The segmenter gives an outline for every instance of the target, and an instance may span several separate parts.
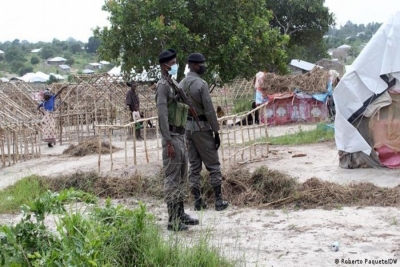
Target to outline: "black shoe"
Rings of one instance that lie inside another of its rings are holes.
[[[217,200],[215,204],[215,210],[217,211],[221,211],[225,209],[229,206],[229,202],[227,201],[225,201],[221,199],[219,200]]]
[[[170,222],[168,223],[167,230],[174,231],[184,231],[189,229],[189,227],[188,226],[184,224],[179,221],[177,221],[174,223]]]
[[[188,226],[182,223],[179,216],[180,208],[180,207],[179,203],[167,203],[168,213],[169,216],[167,230],[174,231],[181,231],[188,230]]]
[[[216,199],[215,206],[215,210],[217,211],[221,211],[225,209],[229,206],[229,202],[222,199],[221,186],[221,185],[214,187],[215,199]]]
[[[199,220],[191,217],[189,215],[184,212],[184,204],[182,200],[180,203],[179,201],[179,212],[180,222],[186,225],[197,225],[199,224]]]
[[[48,147],[53,147],[52,143],[48,143]]]
[[[195,201],[194,206],[194,210],[196,211],[200,211],[208,208],[206,204],[201,197],[201,193],[200,189],[192,187],[191,191],[194,197]]]

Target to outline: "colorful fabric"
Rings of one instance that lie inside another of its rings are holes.
[[[55,122],[54,113],[47,111],[44,112],[44,116],[42,119],[42,139],[44,142],[51,143],[55,143],[56,141],[56,131]]]
[[[45,110],[50,112],[53,111],[54,111],[56,97],[57,96],[53,95],[46,101],[44,101],[38,106],[40,107],[44,107]]]
[[[267,99],[265,99],[261,91],[257,90],[256,89],[255,97],[255,101],[257,105],[263,104]]]

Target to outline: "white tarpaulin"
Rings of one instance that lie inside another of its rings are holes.
[[[356,129],[350,122],[358,115],[363,115],[364,110],[368,104],[372,102],[376,96],[382,93],[388,88],[388,84],[379,76],[384,75],[388,75],[389,80],[396,78],[396,87],[398,87],[400,76],[400,11],[398,11],[382,25],[371,39],[351,66],[351,70],[346,73],[335,89],[333,95],[336,109],[335,128],[335,135],[336,145],[338,149],[346,152],[352,153],[361,151],[369,155],[372,149]]]

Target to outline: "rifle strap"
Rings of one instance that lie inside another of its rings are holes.
[[[189,98],[190,96],[191,101],[196,104],[197,107],[202,110],[202,113],[197,115],[200,115],[204,113],[204,108],[202,104],[198,102],[192,97],[190,87],[197,79],[192,80],[189,84],[186,78],[184,81],[184,88]]]

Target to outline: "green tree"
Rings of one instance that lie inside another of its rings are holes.
[[[10,70],[14,73],[18,73],[21,68],[25,67],[25,66],[23,61],[19,61],[17,60],[10,63]]]
[[[40,63],[40,59],[36,56],[32,56],[30,61],[32,65],[36,65]]]
[[[334,25],[334,15],[330,13],[328,8],[324,6],[324,0],[266,0],[266,7],[273,12],[272,26],[279,28],[282,34],[286,34],[291,38],[288,46],[289,54],[299,54],[299,48],[303,47],[302,51],[299,55],[302,59],[314,61],[325,47],[317,47],[317,45],[324,45],[323,40],[323,36],[328,30],[330,25]],[[308,49],[312,43],[314,49]]]
[[[151,65],[158,64],[157,56],[162,49],[172,48],[178,51],[177,59],[180,66],[178,78],[182,77],[187,57],[191,52],[201,52],[207,57],[207,75],[218,72],[223,81],[228,81],[239,76],[248,78],[254,76],[257,71],[267,69],[272,66],[282,72],[286,72],[286,55],[284,48],[288,41],[287,36],[280,34],[279,30],[271,28],[269,22],[272,17],[271,13],[266,8],[263,0],[246,1],[242,0],[221,0],[217,1],[201,0],[156,0],[150,1],[128,0],[110,0],[105,3],[103,10],[109,12],[111,27],[96,28],[93,35],[102,41],[97,52],[103,60],[122,62],[122,70],[126,72],[132,69],[139,71],[144,67],[148,69]]]
[[[72,43],[74,44],[69,45],[69,49],[73,54],[77,54],[76,53],[81,51],[82,50],[81,48],[81,44],[77,43]]]
[[[24,56],[24,54],[20,47],[16,46],[10,46],[5,52],[5,60],[9,63],[16,61],[23,62],[27,61],[26,60]],[[18,40],[17,38],[16,40]]]
[[[96,53],[96,52],[100,45],[100,39],[98,38],[96,38],[92,36],[88,40],[88,44],[86,46],[86,51],[89,53]]]
[[[21,76],[25,75],[26,73],[33,72],[33,67],[31,66],[24,66],[22,67],[18,70],[18,74]]]
[[[43,47],[41,51],[39,52],[42,59],[48,59],[54,57],[55,53],[54,48],[53,50],[52,46],[48,45],[48,46]]]
[[[67,60],[65,64],[70,65],[68,66],[72,66],[75,62],[75,61],[73,57],[69,57],[68,59],[67,57]]]

